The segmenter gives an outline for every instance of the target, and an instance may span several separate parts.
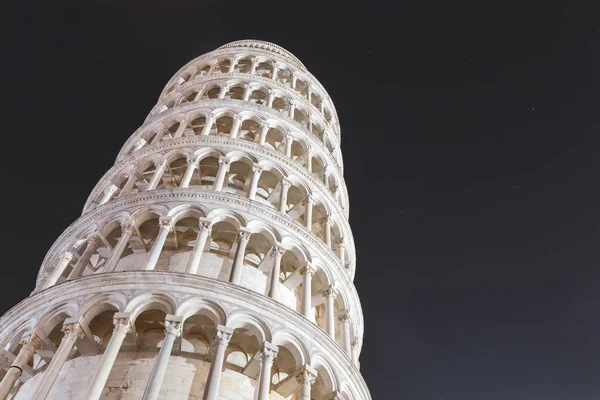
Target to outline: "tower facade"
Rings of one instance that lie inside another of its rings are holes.
[[[50,249],[41,266],[33,293],[0,318],[0,400],[7,399],[145,399],[262,400],[297,399],[371,399],[358,367],[363,334],[363,316],[353,281],[355,267],[354,243],[348,220],[348,196],[343,177],[340,129],[334,106],[324,88],[295,56],[275,44],[247,39],[230,43],[197,58],[180,69],[168,83],[144,123],[123,146],[113,167],[102,177],[87,200],[81,217],[67,228]]]

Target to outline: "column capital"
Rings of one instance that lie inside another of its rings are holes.
[[[118,313],[118,312],[113,315],[113,322],[116,331],[117,329],[124,330],[126,334],[132,330],[131,320],[130,316],[131,317],[130,313]]]
[[[23,345],[24,347],[26,346],[32,350],[40,347],[43,343],[42,339],[38,335],[35,331],[29,331],[31,332],[26,332],[21,338],[19,343]]]
[[[198,158],[187,158],[186,160],[188,167],[196,169],[198,168],[199,160]]]
[[[88,245],[91,245],[97,247],[102,246],[100,245],[104,244],[104,241],[100,233],[98,232],[96,232],[87,239]]]
[[[61,330],[65,336],[73,340],[84,339],[82,338],[86,335],[85,334],[79,322],[66,322],[69,320],[66,320]]]
[[[204,229],[211,229],[213,221],[207,218],[201,217],[199,219],[199,228]]]
[[[281,182],[281,185],[284,187],[288,188],[292,186],[292,183],[288,178],[284,177]]]
[[[325,222],[330,228],[334,226],[334,222],[333,218],[329,215],[328,215],[325,220]]]
[[[171,315],[167,315],[164,322],[165,330],[165,334],[171,334],[178,338],[182,332],[183,323],[182,318],[177,316]]]
[[[122,235],[126,234],[131,235],[133,232],[135,227],[134,223],[130,221],[127,221],[121,224]]]
[[[159,218],[159,224],[161,229],[166,229],[170,232],[173,228],[173,218],[169,216],[163,216]]]
[[[336,289],[332,286],[330,286],[330,287],[322,292],[323,297],[327,298],[331,297],[335,300],[336,299],[338,294]]]
[[[345,246],[345,241],[343,237],[337,240],[335,244],[336,244],[338,248],[345,248],[346,244]]]
[[[312,266],[308,261],[302,268],[301,266],[300,274],[303,275],[307,274],[314,275],[315,271],[316,273],[316,268]]]
[[[350,312],[347,310],[343,310],[338,316],[338,320],[342,322],[343,323],[350,322]]]
[[[252,167],[252,171],[259,174],[263,172],[264,168],[258,164],[254,163]]]
[[[306,383],[308,382],[311,386],[316,380],[318,372],[312,367],[307,364],[302,367],[302,369],[300,372],[296,377],[297,382],[301,385]]]
[[[271,251],[274,256],[278,256],[282,257],[285,253],[287,251],[285,248],[284,249],[280,243],[276,243],[272,248]]]
[[[248,242],[252,233],[252,232],[249,231],[243,228],[242,228],[238,231],[236,239],[237,242]]]
[[[314,196],[313,196],[309,194],[305,199],[306,204],[312,204],[310,205],[314,204],[315,201]]]
[[[255,56],[256,57],[252,57],[251,60],[252,63],[257,63],[259,62],[259,58]]]
[[[74,259],[74,255],[72,252],[66,251],[60,255],[58,260],[59,264],[61,262],[66,262],[66,263],[70,262]]]
[[[104,193],[114,193],[118,188],[115,184],[111,184],[105,188]]]
[[[222,156],[218,159],[219,165],[224,165],[222,164],[229,166],[229,165],[231,161],[228,157]]]
[[[276,356],[278,352],[278,346],[277,346],[265,341],[262,347],[257,356],[257,358],[261,361],[272,361]]]
[[[227,346],[232,336],[234,331],[233,328],[227,327],[222,325],[218,325],[215,334],[213,341],[215,345],[220,346]]]

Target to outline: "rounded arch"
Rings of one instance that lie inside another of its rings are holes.
[[[227,326],[233,329],[238,329],[242,328],[245,329],[248,335],[252,335],[257,337],[259,343],[263,343],[264,341],[271,342],[272,340],[272,333],[270,328],[267,323],[258,317],[241,311],[233,313],[230,317]]]
[[[306,364],[311,364],[311,357],[307,347],[302,341],[293,334],[289,332],[285,331],[279,331],[274,334],[272,342],[275,345],[287,349],[294,359],[296,368]]]
[[[168,314],[174,314],[176,308],[174,299],[167,295],[158,293],[144,293],[130,300],[125,309],[125,311],[131,313],[131,321],[135,321],[138,316],[143,312],[147,310],[156,309]]]
[[[168,212],[168,216],[172,217],[174,223],[175,223],[184,218],[190,217],[195,218],[201,218],[206,216],[207,211],[205,207],[201,205],[195,204],[183,204],[173,208]]]
[[[72,302],[68,302],[70,303],[63,304],[57,307],[53,308],[48,311],[44,313],[44,315],[36,325],[40,329],[43,334],[49,335],[52,330],[62,321],[68,318],[75,316],[77,313],[78,305]]]
[[[210,319],[214,324],[215,326],[220,325],[226,325],[228,321],[227,313],[225,311],[221,306],[214,302],[198,298],[190,298],[181,303],[177,308],[176,315],[181,316],[184,321],[194,315],[203,315]]]
[[[330,365],[324,356],[320,354],[313,356],[313,361],[311,365],[317,372],[317,380],[313,386],[314,390],[310,392],[316,396],[314,397],[326,396],[326,395],[336,391],[340,388],[339,378],[335,370]]]
[[[218,222],[228,222],[238,229],[247,225],[247,220],[242,215],[227,209],[219,208],[210,211],[207,216],[214,224]]]
[[[77,314],[77,318],[83,318],[88,323],[97,315],[104,311],[113,310],[117,312],[121,312],[125,309],[127,302],[126,296],[120,293],[112,293],[108,294],[104,294],[93,297],[87,300],[80,308]]]

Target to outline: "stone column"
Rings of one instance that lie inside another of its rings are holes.
[[[274,265],[271,274],[269,293],[268,293],[270,297],[276,300],[278,299],[279,287],[280,285],[279,278],[282,258],[286,251],[280,244],[276,244],[272,249],[272,254],[274,258]]]
[[[83,253],[78,260],[68,277],[69,280],[74,279],[80,277],[85,270],[96,250],[104,243],[101,237],[96,233],[89,238],[85,249]]]
[[[239,284],[241,280],[243,265],[245,254],[245,250],[252,233],[246,230],[240,229],[236,239],[238,243],[234,259],[230,278],[230,282],[234,284]]]
[[[160,229],[156,239],[149,253],[146,264],[144,268],[146,270],[154,270],[155,267],[163,248],[164,244],[169,233],[173,227],[173,222],[171,217],[161,217],[159,220]]]
[[[258,187],[258,183],[262,172],[263,172],[263,168],[256,164],[254,164],[252,168],[253,173],[251,181],[249,190],[248,197],[251,200],[255,200],[256,196],[256,192]]]
[[[334,302],[337,296],[335,290],[332,286],[323,292],[323,296],[326,300],[326,331],[331,338],[335,341],[335,306]]]
[[[291,101],[289,109],[289,113],[288,116],[292,119],[294,119],[295,113],[295,103]]]
[[[180,188],[188,188],[194,173],[196,169],[198,169],[199,160],[197,159],[188,159],[187,162],[188,167],[187,168],[183,178],[182,179],[180,186]]]
[[[313,133],[313,123],[312,118],[310,112],[307,117],[307,128],[310,133]]]
[[[184,131],[187,127],[188,126],[188,122],[186,119],[179,121],[179,125],[178,128],[175,133],[174,132],[173,138],[178,138],[182,136]]]
[[[233,329],[222,325],[218,325],[211,347],[212,359],[205,390],[203,400],[217,400],[218,398],[219,387],[224,361],[225,352],[229,342],[233,334]]]
[[[154,166],[156,167],[155,172],[149,183],[147,188],[146,191],[150,191],[156,189],[160,180],[161,179],[165,169],[167,161],[163,160]]]
[[[116,313],[113,317],[114,330],[100,362],[95,371],[94,376],[88,387],[87,393],[85,397],[86,400],[98,400],[102,393],[108,377],[120,350],[122,344],[127,334],[131,329],[130,315],[127,313]]]
[[[142,138],[135,143],[135,145],[133,151],[136,151],[143,147],[143,146],[147,144],[147,142]]]
[[[108,202],[114,194],[118,189],[117,185],[112,184],[104,190],[104,195],[102,199],[100,200],[99,205],[102,205]]]
[[[168,364],[175,339],[181,335],[182,327],[182,318],[174,315],[167,315],[165,321],[165,337],[162,343],[160,350],[156,359],[142,399],[145,400],[154,400],[158,399],[161,387]]]
[[[269,96],[268,97],[266,106],[270,108],[272,108],[273,102],[275,97],[273,91],[271,90],[268,91]]]
[[[215,123],[215,119],[213,115],[210,115],[206,117],[205,121],[205,125],[202,132],[201,131],[201,136],[204,136],[209,135],[213,124]]]
[[[47,288],[53,286],[58,280],[62,275],[64,271],[75,256],[70,252],[65,252],[58,258],[57,264],[52,272],[48,278],[44,287]]]
[[[359,363],[359,354],[358,349],[359,351],[359,345],[357,340],[355,339],[351,341],[351,357],[354,364],[358,367]]]
[[[322,174],[323,182],[328,190],[329,188],[330,190],[329,181],[330,171],[328,166],[326,166],[323,171],[323,176]]]
[[[236,63],[236,59],[235,58],[230,60],[230,64],[229,68],[228,73],[233,73],[235,68]]]
[[[346,264],[345,253],[345,246],[344,239],[342,238],[338,241],[337,246],[338,244],[338,255],[341,263],[344,268]]]
[[[306,91],[307,89],[307,99],[310,105],[311,103],[312,105],[312,98],[311,100],[312,95],[312,91],[310,85],[308,85]]]
[[[249,99],[251,92],[250,88],[248,84],[247,84],[243,86],[245,87],[244,88],[243,101],[249,101]]]
[[[122,231],[121,236],[118,241],[111,254],[106,264],[104,271],[107,272],[114,272],[123,252],[125,249],[133,232],[134,228],[133,223],[124,223],[121,227]]]
[[[230,159],[223,157],[219,157],[219,167],[217,175],[214,183],[213,190],[217,191],[221,191],[223,187],[226,176],[229,170],[230,164]]]
[[[237,138],[239,133],[240,128],[242,123],[242,119],[238,116],[237,115],[233,117],[233,122],[230,134],[231,139],[232,138]]]
[[[21,341],[22,346],[17,356],[13,361],[11,366],[8,368],[4,377],[0,383],[0,400],[5,400],[13,389],[22,372],[23,368],[27,365],[37,349],[41,346],[42,342],[35,332],[28,335],[24,335]]]
[[[288,191],[291,185],[291,182],[285,178],[284,178],[281,183],[281,189],[279,201],[279,212],[286,213],[287,211],[287,197]]]
[[[264,125],[261,129],[259,135],[259,143],[260,145],[264,145],[266,141],[266,137],[270,128],[270,126],[268,125]]]
[[[297,381],[300,385],[300,394],[298,400],[311,400],[311,388],[312,384],[316,381],[316,377],[317,373],[313,368],[306,365],[301,373],[296,377]]]
[[[224,84],[221,88],[221,90],[219,94],[218,99],[224,99],[225,96],[228,90],[228,89],[227,85]]]
[[[339,319],[341,323],[341,334],[342,346],[347,355],[351,357],[351,350],[350,327],[350,318],[349,313],[347,310],[340,314]]]
[[[301,308],[301,312],[306,318],[311,319],[312,315],[312,303],[311,305],[312,297],[312,275],[317,271],[308,263],[301,269],[300,273],[303,277],[302,298]]]
[[[119,195],[116,197],[121,198],[129,194],[133,188],[136,182],[138,177],[136,171],[134,170],[127,175],[126,176],[127,180]]]
[[[65,323],[62,329],[64,335],[59,347],[53,357],[45,372],[43,373],[41,381],[33,400],[45,400],[49,393],[63,365],[67,359],[77,340],[84,338],[84,333],[79,323],[77,322],[66,322],[70,320],[68,319]]]
[[[277,65],[273,65],[273,69],[272,78],[273,80],[277,80],[278,73],[278,69],[279,69]]]
[[[312,212],[314,200],[313,200],[312,196],[309,195],[306,199],[305,212],[304,217],[305,227],[310,231],[312,228]]]
[[[254,57],[251,60],[251,65],[250,74],[254,74],[256,73],[256,69],[259,63],[259,62],[258,58]]]
[[[276,356],[278,351],[278,347],[268,342],[264,342],[263,347],[257,357],[260,360],[261,366],[258,382],[256,389],[256,400],[269,400],[271,381],[271,372],[273,361]]]
[[[291,158],[291,154],[293,142],[293,137],[290,135],[286,135],[285,149],[285,153],[286,157]]]
[[[329,250],[331,250],[332,246],[331,233],[333,225],[334,224],[332,218],[328,216],[325,222],[325,242]]]
[[[311,148],[308,148],[306,154],[306,167],[308,171],[308,172],[312,173],[312,153],[310,149]]]
[[[186,268],[186,273],[191,274],[196,274],[200,264],[201,258],[203,254],[206,244],[206,242],[210,233],[212,222],[211,220],[204,218],[199,218],[199,227],[197,236],[196,241]]]

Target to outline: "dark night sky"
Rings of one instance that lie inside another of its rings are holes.
[[[397,2],[297,1],[114,1],[95,4],[21,1],[18,5],[3,5],[1,29],[3,41],[1,120],[4,140],[1,153],[3,227],[0,311],[5,311],[29,294],[42,258],[56,238],[76,218],[95,183],[112,164],[122,144],[144,120],[170,76],[191,59],[232,40],[254,38],[271,41],[293,52],[324,85],[335,102],[341,122],[345,173],[351,201],[351,218],[358,254],[357,288],[362,299],[366,330],[361,369],[375,399],[438,400],[591,400],[600,398],[600,182],[600,111],[600,1],[401,1]]]

